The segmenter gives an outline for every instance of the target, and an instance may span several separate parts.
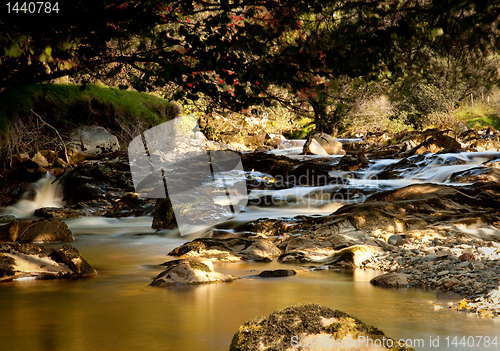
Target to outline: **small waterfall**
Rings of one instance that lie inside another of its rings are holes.
[[[10,214],[15,216],[18,218],[23,218],[32,217],[36,209],[44,207],[60,207],[64,205],[62,198],[62,189],[55,177],[47,173],[46,175],[37,181],[29,185],[19,201],[13,205],[5,208],[0,212],[5,215]]]

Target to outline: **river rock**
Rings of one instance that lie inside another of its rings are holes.
[[[360,156],[354,157],[344,156],[342,158],[337,166],[337,168],[343,171],[356,171],[367,166],[368,166],[369,162],[365,155],[363,154],[358,155]]]
[[[342,143],[339,142],[335,140],[329,135],[325,133],[316,133],[311,137],[316,140],[329,155],[336,155],[342,148]]]
[[[96,159],[116,152],[120,150],[120,146],[116,136],[108,132],[105,128],[97,126],[83,126],[77,128],[71,132],[68,150],[68,155],[73,164],[85,159]]]
[[[91,211],[87,208],[76,208],[79,206],[73,206],[69,206],[57,207],[44,207],[36,209],[34,213],[35,216],[44,218],[48,219],[53,218],[71,218],[86,217],[91,215]]]
[[[197,284],[221,282],[228,282],[237,279],[236,277],[214,271],[214,268],[210,260],[202,260],[194,258],[178,260],[165,263],[168,267],[154,279],[150,286],[162,286],[192,284]]]
[[[350,345],[350,340],[354,341],[363,336],[381,344],[384,339],[386,346],[389,339],[391,344],[398,345],[396,340],[387,337],[383,332],[376,328],[365,324],[357,318],[339,310],[335,310],[316,304],[306,304],[293,306],[272,312],[269,316],[258,317],[243,324],[233,337],[229,351],[240,351],[273,350],[278,351],[307,350],[325,350],[335,347],[331,341],[344,340],[347,349],[355,349]],[[414,350],[401,343],[399,350]]]
[[[265,270],[258,274],[259,277],[267,278],[280,277],[284,277],[291,276],[297,274],[296,270],[290,269],[278,269],[276,270]]]
[[[500,169],[495,168],[479,167],[469,169],[459,172],[453,173],[450,178],[449,181],[453,183],[466,183],[489,182],[500,182]]]
[[[461,144],[455,140],[455,139],[445,135],[441,135],[428,139],[410,151],[410,155],[419,155],[428,152],[436,153],[441,152],[459,152],[461,149]]]
[[[97,273],[79,253],[76,249],[68,245],[65,245],[57,249],[49,248],[34,244],[6,243],[0,243],[0,281],[10,281],[18,278],[31,277],[35,277],[39,279],[88,277],[97,274]]]
[[[342,249],[337,252],[329,257],[325,258],[322,263],[330,265],[338,265],[350,267],[360,267],[364,261],[370,260],[375,252],[379,252],[383,251],[381,247],[379,247],[368,245],[355,245],[350,247]]]
[[[316,139],[311,137],[306,142],[303,147],[303,154],[306,155],[322,155],[324,156],[329,155],[328,154],[321,145]]]
[[[304,162],[294,167],[290,171],[288,175],[287,181],[292,184],[296,186],[316,186],[331,185],[342,184],[342,179],[335,177],[330,176],[329,172],[333,170],[332,166],[311,161],[307,162]]]
[[[6,225],[0,227],[0,241],[7,242],[17,242],[21,243],[40,242],[69,242],[74,241],[72,234],[65,222],[54,219],[36,219],[34,220],[16,220]]]
[[[286,177],[291,169],[295,166],[301,163],[299,160],[292,159],[288,157],[258,152],[252,153],[245,153],[241,155],[242,164],[245,171],[257,171],[275,176]]]
[[[246,224],[242,227],[238,228],[239,231],[245,231],[260,235],[267,237],[284,235],[285,229],[285,224],[282,220],[278,219],[274,219],[262,218]]]
[[[10,215],[0,215],[0,223],[6,223],[11,222],[17,219],[16,218],[14,215],[8,214]]]
[[[378,276],[369,281],[374,285],[383,286],[389,288],[404,288],[408,286],[408,278],[411,277],[407,274],[399,273],[387,273]]]
[[[67,205],[86,203],[90,207],[94,207],[95,202],[99,203],[98,208],[93,208],[92,215],[101,215],[108,210],[121,198],[127,194],[135,191],[132,180],[128,163],[122,160],[115,159],[109,160],[87,161],[71,170],[67,170],[65,174],[61,176],[60,180],[63,187],[63,199]]]
[[[197,257],[216,261],[229,262],[244,260],[257,261],[270,261],[279,257],[281,252],[270,240],[259,238],[231,238],[227,239],[205,238],[198,238],[179,247],[171,251],[168,255],[175,256],[179,256],[182,258],[193,257]]]

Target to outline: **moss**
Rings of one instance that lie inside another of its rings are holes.
[[[273,351],[278,351],[286,349],[290,346],[292,336],[298,336],[306,334],[312,335],[322,333],[329,333],[334,339],[341,339],[346,336],[351,335],[355,338],[361,335],[369,336],[373,339],[380,339],[384,338],[388,339],[383,332],[376,328],[368,326],[356,318],[344,312],[330,309],[326,307],[316,304],[307,304],[305,305],[298,305],[275,311],[266,317],[258,317],[242,325],[233,337],[229,351],[252,351],[256,350]],[[325,327],[323,324],[323,319],[334,319],[336,321]],[[392,350],[412,350],[412,348],[398,347],[393,348]]]
[[[203,263],[195,260],[188,260],[187,262],[191,268],[203,271],[209,273],[213,271],[210,268],[210,267]]]
[[[168,253],[168,255],[175,256],[181,256],[187,253],[192,251],[199,252],[207,248],[204,242],[198,240],[194,240],[192,241],[184,244]]]

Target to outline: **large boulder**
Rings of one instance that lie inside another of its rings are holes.
[[[197,284],[221,282],[228,282],[237,279],[236,277],[214,271],[213,263],[209,260],[202,260],[194,258],[171,261],[163,264],[169,266],[163,272],[158,275],[150,285],[153,286],[162,286],[188,284]]]
[[[453,138],[446,135],[439,135],[428,139],[414,148],[408,153],[411,155],[419,155],[428,152],[436,153],[441,152],[459,152],[461,149],[461,145],[458,141]]]
[[[68,242],[75,241],[66,223],[56,219],[35,219],[33,220],[15,220],[6,225],[0,227],[0,242],[17,242],[21,243],[42,242]]]
[[[169,255],[174,256],[178,256],[182,258],[195,257],[219,261],[228,262],[244,260],[257,261],[270,261],[277,258],[282,253],[270,240],[259,238],[231,238],[227,239],[205,238],[198,238],[179,247],[171,251]]]
[[[68,150],[68,155],[73,163],[77,162],[84,159],[95,159],[112,154],[120,150],[120,146],[116,136],[108,132],[105,128],[97,126],[83,126],[77,128],[71,132]]]
[[[303,147],[303,154],[308,155],[341,155],[346,153],[342,149],[342,143],[335,140],[329,135],[324,133],[315,133],[307,140]]]
[[[381,330],[367,325],[358,319],[344,312],[315,304],[293,306],[272,312],[269,316],[258,317],[243,324],[233,337],[229,351],[258,351],[327,350],[335,348],[343,349],[370,350],[374,349],[393,350],[414,350],[401,342],[387,337]],[[382,347],[378,348],[365,347],[370,344]]]
[[[97,273],[76,249],[68,245],[64,245],[59,248],[49,248],[34,244],[8,243],[0,243],[0,281],[9,281],[20,278],[29,277],[34,277],[38,279],[69,278],[87,277],[97,274]]]

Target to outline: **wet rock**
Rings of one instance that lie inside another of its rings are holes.
[[[475,167],[464,171],[453,173],[448,181],[455,183],[466,183],[489,182],[500,182],[500,169],[494,168],[479,167]]]
[[[270,261],[277,258],[282,253],[273,243],[266,239],[240,238],[221,239],[211,238],[198,238],[179,247],[171,251],[168,255],[175,256],[180,256],[181,258],[192,257],[197,257],[216,261],[229,262],[244,260],[257,261]]]
[[[398,288],[399,287],[408,287],[408,281],[409,275],[400,273],[387,273],[376,277],[370,280],[370,283],[377,286],[390,287]]]
[[[74,241],[72,234],[68,227],[65,223],[55,219],[42,219],[38,220],[16,220],[6,225],[0,227],[0,241],[9,242],[29,243],[32,242],[69,242]]]
[[[194,258],[188,258],[190,259],[177,260],[165,263],[168,267],[154,279],[150,286],[162,286],[191,284],[198,284],[222,282],[228,282],[236,279],[236,277],[214,271],[214,268],[211,261],[207,260],[202,260]]]
[[[325,156],[329,154],[324,150],[324,149],[319,143],[317,140],[311,137],[306,142],[303,147],[303,152],[301,152],[305,155],[321,155]]]
[[[303,147],[303,155],[336,155],[345,154],[345,151],[342,150],[342,143],[335,140],[329,135],[324,133],[315,133],[307,140]]]
[[[323,260],[322,263],[332,265],[347,267],[360,267],[364,261],[370,260],[375,252],[381,252],[383,248],[367,245],[355,245],[350,247],[342,249],[337,252],[331,256]]]
[[[360,155],[356,157],[352,157],[344,156],[340,161],[337,167],[339,169],[343,171],[356,171],[367,166],[368,166],[369,162],[365,155],[364,154],[360,154]]]
[[[208,227],[219,223],[228,218],[228,209],[214,202],[212,198],[208,197],[201,191],[197,193],[184,194],[182,198],[177,197],[177,200],[183,203],[174,208],[170,198],[158,199],[155,206],[152,228],[159,230],[177,228],[179,223],[189,223],[187,224],[203,227]]]
[[[321,145],[321,146],[327,153],[329,155],[337,155],[342,149],[342,143],[339,142],[335,140],[329,135],[325,133],[316,133],[311,136]]]
[[[40,279],[67,278],[77,278],[93,276],[97,273],[79,253],[76,249],[68,245],[65,245],[58,249],[49,248],[34,244],[8,243],[0,243],[0,281],[8,281],[25,277],[34,277]]]
[[[257,171],[275,176],[279,176],[286,177],[291,169],[295,166],[300,164],[301,162],[297,160],[292,159],[285,156],[279,156],[271,154],[261,153],[246,153],[241,155],[242,164],[245,171]]]
[[[112,154],[120,150],[120,146],[117,137],[107,131],[105,128],[97,126],[84,126],[77,128],[71,132],[68,149],[68,153],[71,162],[75,164],[85,159],[95,159]]]
[[[467,146],[467,151],[477,152],[492,151],[500,151],[500,136],[496,135],[490,135],[484,136],[475,136],[471,138],[465,140],[464,142]]]
[[[329,176],[329,172],[333,170],[332,166],[324,164],[320,164],[312,161],[308,161],[300,164],[300,165],[293,167],[293,169],[289,171],[287,181],[297,186],[318,186],[327,185],[342,184],[342,180],[336,177]]]
[[[11,222],[17,219],[16,218],[14,215],[0,215],[0,223],[6,223]]]
[[[358,319],[346,313],[316,304],[308,304],[306,305],[298,305],[275,311],[268,316],[258,317],[243,324],[233,337],[229,351],[243,351],[264,350],[289,351],[298,349],[305,350],[323,349],[334,347],[336,340],[346,340],[346,344],[351,340],[357,340],[362,336],[375,342],[387,345],[389,339],[392,345],[397,345],[397,341],[389,338],[379,329],[365,324]],[[399,350],[413,350],[402,344]],[[319,343],[324,348],[318,348]]]
[[[134,216],[141,216],[145,215],[148,208],[145,207],[147,200],[143,198],[140,198],[137,194],[133,193],[128,193],[115,202],[112,208],[107,211],[104,215],[106,217],[120,218]],[[153,210],[151,207],[149,210]]]
[[[294,264],[301,263],[312,262],[311,257],[305,253],[301,251],[291,251],[293,252],[288,252],[283,254],[278,257],[277,261],[281,263],[285,263]]]
[[[35,210],[34,215],[40,217],[48,219],[53,218],[72,218],[85,217],[90,215],[91,213],[88,208],[82,209],[67,207],[59,207],[61,208],[53,207],[44,207]]]
[[[102,201],[106,199],[114,202],[126,194],[135,190],[133,186],[128,164],[117,160],[110,160],[108,161],[88,161],[81,165],[69,171],[61,177],[61,182],[63,186],[63,198],[66,203],[70,204],[95,200]]]
[[[52,252],[49,257],[56,262],[66,264],[77,275],[81,277],[91,276],[97,273],[83,257],[79,254],[78,250],[68,245],[63,245],[62,247]]]
[[[259,277],[267,278],[280,277],[284,277],[291,276],[296,274],[296,271],[291,269],[279,269],[277,270],[265,270],[258,274]]]
[[[243,226],[244,227],[238,228],[241,231],[245,231],[253,233],[267,237],[278,236],[284,234],[285,230],[285,224],[283,220],[275,219],[269,219],[265,218],[263,219],[259,219],[248,223]]]
[[[440,135],[435,137],[428,139],[410,151],[409,155],[419,155],[428,152],[436,153],[441,152],[459,152],[461,149],[461,145],[455,139],[445,135]]]

